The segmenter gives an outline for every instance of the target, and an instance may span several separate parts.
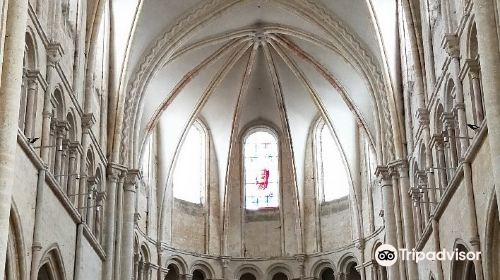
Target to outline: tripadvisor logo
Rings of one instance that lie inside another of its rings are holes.
[[[388,244],[382,244],[375,252],[375,259],[379,265],[387,267],[393,265],[398,261],[398,257],[404,260],[409,260],[414,261],[417,263],[426,260],[430,261],[441,260],[455,260],[462,261],[466,260],[469,261],[480,260],[481,252],[470,252],[458,251],[458,249],[451,251],[444,249],[440,251],[429,251],[427,252],[417,251],[414,249],[410,250],[406,249],[400,249],[399,251],[394,247]]]
[[[388,244],[384,244],[380,246],[376,250],[375,254],[375,258],[378,264],[385,267],[390,266],[396,263],[398,257],[396,248]]]

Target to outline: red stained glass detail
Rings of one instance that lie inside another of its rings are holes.
[[[261,173],[260,180],[256,178],[256,184],[258,187],[258,188],[263,190],[267,189],[269,181],[269,176],[270,172],[269,169],[263,169]]]

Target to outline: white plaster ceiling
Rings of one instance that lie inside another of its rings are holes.
[[[164,157],[171,165],[187,126],[198,116],[208,125],[218,160],[219,181],[223,187],[230,147],[231,130],[235,129],[238,136],[247,125],[257,122],[270,122],[283,133],[289,128],[296,166],[297,182],[302,185],[307,135],[316,116],[323,115],[335,130],[347,160],[351,164],[354,157],[355,129],[358,123],[363,124],[372,136],[376,134],[377,122],[373,90],[359,64],[353,64],[362,58],[348,57],[347,53],[354,53],[347,45],[338,42],[358,40],[354,45],[358,47],[378,65],[382,61],[374,26],[366,1],[336,0],[309,1],[289,0],[218,0],[225,9],[219,9],[199,24],[186,29],[185,34],[176,43],[168,57],[162,57],[141,93],[141,100],[136,129],[141,141],[159,123],[168,136],[163,143]],[[138,16],[131,44],[126,75],[132,84],[145,58],[165,32],[177,28],[179,20],[199,10],[210,1],[188,0],[179,1],[143,0]],[[273,68],[276,72],[277,80],[283,96],[284,106],[279,106],[276,98],[277,86],[273,82]],[[333,34],[332,24],[344,27],[343,34]],[[336,22],[322,22],[325,12]],[[245,80],[244,73],[249,69],[253,71]],[[314,7],[309,10],[304,6],[310,4]],[[270,53],[266,58],[266,47]],[[298,7],[295,11],[292,2]],[[242,98],[237,102],[240,92]]]

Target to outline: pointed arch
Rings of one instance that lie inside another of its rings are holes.
[[[24,254],[26,251],[22,233],[21,223],[20,216],[18,212],[14,200],[12,203],[9,219],[9,228],[7,249],[7,253],[5,275],[5,280],[27,279],[27,271],[26,260]]]
[[[38,275],[38,280],[63,280],[67,279],[66,276],[63,260],[59,246],[57,244],[53,244],[53,245],[49,247],[43,255],[40,263],[37,275]]]

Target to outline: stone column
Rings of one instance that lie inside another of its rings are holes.
[[[364,265],[365,261],[364,254],[365,245],[364,240],[359,240],[355,242],[355,245],[358,250],[359,250],[360,254],[359,264],[355,267],[358,272],[360,275],[361,280],[366,280],[366,270]],[[301,277],[302,279],[304,278],[304,274],[303,273]]]
[[[141,271],[139,270],[143,267],[140,266],[141,261],[140,258],[140,254],[137,252],[135,252],[133,258],[133,279],[141,280],[140,278]]]
[[[120,174],[124,171],[123,167],[113,163],[109,163],[107,170],[107,202],[104,209],[105,213],[103,235],[103,243],[104,250],[106,254],[106,259],[104,263],[103,270],[103,280],[111,280],[117,278],[113,278],[113,268],[115,237],[115,220],[116,198],[117,191],[119,179]]]
[[[423,173],[425,177],[427,189],[424,193],[425,198],[427,203],[424,208],[426,212],[426,216],[427,218],[431,210],[430,203],[434,203],[436,200],[435,195],[435,191],[434,178],[432,170],[434,162],[433,161],[431,146],[430,141],[431,143],[430,125],[429,114],[427,109],[418,109],[417,117],[422,128],[422,139],[424,143],[425,147],[425,156],[424,163],[425,169]]]
[[[27,18],[28,4],[28,0],[11,0],[8,4],[5,35],[2,71],[0,89],[0,194],[0,275],[4,275],[9,228],[9,220],[11,205],[12,190],[15,172],[15,153],[17,141],[18,119],[22,79],[25,34]]]
[[[61,172],[59,176],[59,180],[61,188],[62,189],[67,193],[67,185],[69,173],[69,168],[68,170],[69,164],[68,160],[69,156],[69,146],[70,142],[67,138],[66,135],[64,140],[63,138],[62,147],[62,157],[61,168]]]
[[[388,168],[383,166],[379,166],[376,170],[376,173],[380,180],[382,191],[382,197],[384,216],[384,220],[386,236],[386,244],[389,244],[397,248],[397,238],[396,223],[394,209],[394,199],[393,188],[390,174]],[[389,279],[399,279],[400,274],[399,271],[399,267],[395,265],[388,267]]]
[[[394,199],[394,207],[395,219],[397,238],[397,248],[404,248],[403,239],[403,234],[401,214],[400,198],[399,185],[399,174],[396,168],[393,164],[390,164],[389,170],[392,182]],[[398,259],[399,271],[400,274],[399,279],[406,279],[405,261],[400,258]]]
[[[416,181],[417,186],[416,186],[420,192],[421,196],[421,208],[423,211],[423,227],[424,229],[426,225],[429,221],[430,217],[430,202],[428,192],[428,183],[426,175],[424,171],[418,171],[417,174],[417,183]]]
[[[87,177],[87,187],[86,191],[87,195],[85,197],[87,198],[86,215],[86,222],[92,233],[94,229],[94,222],[96,206],[95,200],[97,192],[96,187],[96,183],[97,185],[96,178],[93,176],[89,176],[91,177]]]
[[[69,151],[68,172],[67,193],[69,196],[72,203],[75,204],[76,194],[76,189],[77,171],[77,159],[79,152],[81,155],[81,147],[79,143],[75,141],[76,142],[70,142],[69,147]]]
[[[86,187],[88,173],[94,170],[88,171],[86,162],[88,147],[89,149],[90,135],[91,127],[95,124],[96,120],[92,113],[86,113],[82,118],[82,141],[81,139],[83,153],[81,158],[80,167],[80,177],[79,194],[78,208],[80,208],[80,214],[85,218],[88,209],[85,208],[85,195],[80,195],[87,192],[87,185]]]
[[[64,174],[63,173],[63,141],[66,137],[66,135],[68,131],[68,124],[69,123],[60,121],[56,123],[56,135],[55,152],[56,150],[55,158],[54,171],[54,175],[60,186],[61,186],[62,178]]]
[[[445,141],[447,140],[449,146],[448,149],[450,162],[450,166],[447,168],[451,168],[449,174],[450,174],[450,178],[454,176],[453,175],[455,171],[455,169],[458,165],[458,159],[457,155],[458,155],[456,142],[455,131],[455,120],[452,114],[450,113],[443,113],[443,121],[445,128],[447,136]]]
[[[34,125],[36,109],[36,98],[38,89],[38,85],[36,77],[29,76],[27,82],[27,91],[26,112],[24,133],[27,138],[33,138],[34,129]]]
[[[480,60],[483,90],[483,94],[488,128],[488,137],[490,148],[490,152],[493,170],[494,183],[496,190],[496,197],[500,199],[500,104],[500,58],[497,31],[497,22],[495,16],[496,10],[492,8],[492,0],[473,0],[473,10],[477,28],[478,50]],[[500,211],[500,202],[498,206]]]
[[[471,80],[472,86],[472,92],[474,107],[474,119],[476,125],[480,125],[484,119],[484,104],[482,96],[480,78],[481,74],[480,67],[476,60],[467,60],[467,64],[469,65],[469,75]]]
[[[42,159],[46,164],[50,166],[53,159],[49,157],[54,149],[55,148],[49,147],[54,144],[52,142],[52,133],[54,132],[51,126],[56,124],[52,120],[52,105],[51,100],[52,94],[56,86],[57,82],[57,75],[58,75],[56,67],[60,60],[62,56],[63,52],[60,44],[52,44],[48,46],[47,63],[47,72],[46,76],[47,84],[47,88],[44,94],[44,98],[42,128],[41,144],[40,155]]]
[[[96,207],[95,210],[95,219],[94,234],[99,243],[102,244],[102,237],[103,215],[103,210],[107,197],[106,192],[101,190],[98,190],[95,200]]]
[[[143,280],[151,280],[152,272],[152,267],[151,263],[147,262],[145,262],[143,267],[144,269],[144,273]]]
[[[470,162],[463,162],[464,179],[464,186],[467,194],[466,198],[468,211],[466,210],[468,217],[464,217],[468,222],[469,235],[470,237],[471,251],[477,252],[481,252],[479,232],[477,221],[477,217],[475,201],[474,192],[472,182],[472,173],[471,166]],[[483,270],[481,257],[477,260],[473,260],[477,280],[483,280]]]
[[[121,253],[121,279],[131,279],[133,272],[133,260],[134,250],[133,246],[134,238],[134,217],[135,209],[134,205],[138,182],[139,170],[129,170],[123,187],[123,223]]]
[[[406,249],[411,250],[415,247],[415,229],[412,209],[410,193],[410,186],[408,165],[405,161],[401,161],[395,166],[399,172],[399,176],[401,203],[402,216],[403,226],[403,230],[404,238]],[[418,271],[416,262],[413,260],[407,260],[406,262],[408,273],[408,279],[413,280],[418,280]]]
[[[440,241],[439,228],[438,222],[433,215],[431,218],[432,231],[434,243],[434,251],[437,252],[441,251]],[[438,280],[444,280],[444,277],[442,265],[442,261],[441,260],[435,260],[436,266]]]
[[[443,191],[447,188],[448,183],[447,176],[447,170],[445,154],[443,137],[440,135],[434,135],[431,141],[431,144],[436,151],[436,168],[433,170],[438,173],[439,183],[437,187],[440,189],[439,197],[441,196]],[[439,201],[437,196],[435,201]]]
[[[450,34],[445,35],[445,40],[446,50],[448,54],[451,58],[451,68],[452,77],[455,87],[454,110],[455,108],[458,120],[458,141],[460,145],[460,158],[464,157],[466,152],[469,145],[468,132],[465,109],[463,88],[462,83],[460,76],[460,59],[459,43],[456,35]]]
[[[121,172],[119,182],[117,186],[116,202],[115,219],[115,225],[114,223],[115,231],[115,238],[113,241],[115,245],[113,272],[114,274],[114,279],[121,279],[121,267],[120,263],[121,259],[121,255],[123,220],[122,212],[123,206],[123,202],[124,182],[127,176],[127,171],[126,169]]]
[[[413,203],[413,214],[415,218],[415,220],[414,224],[416,228],[415,236],[416,240],[420,239],[422,232],[423,227],[422,226],[422,213],[420,205],[421,203],[421,198],[422,194],[418,188],[411,188],[410,191],[411,198]]]

